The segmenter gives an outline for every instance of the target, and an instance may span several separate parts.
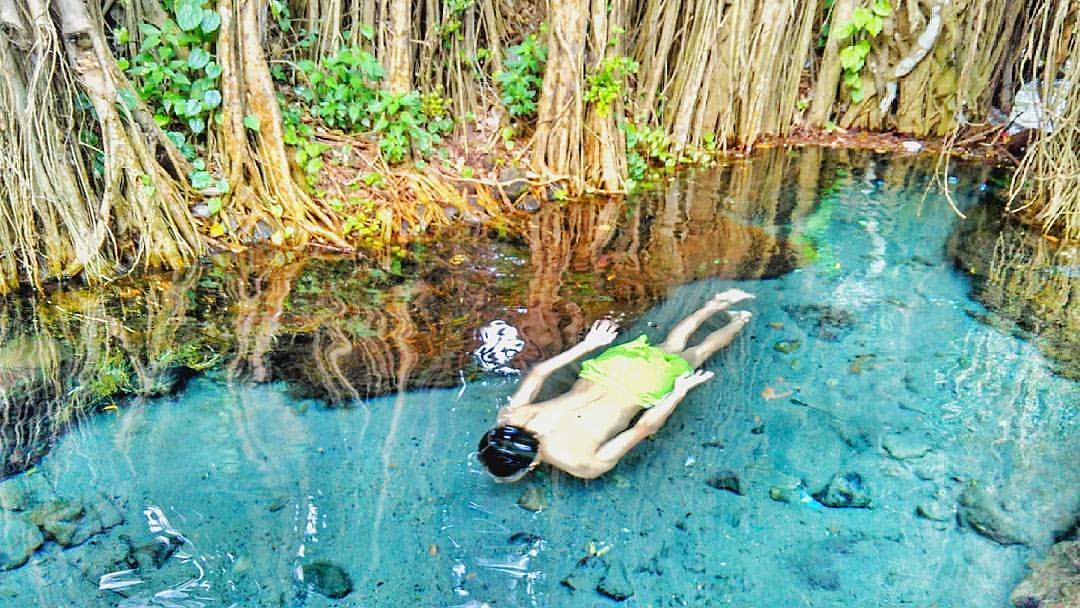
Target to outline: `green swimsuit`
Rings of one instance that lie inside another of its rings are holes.
[[[643,407],[648,407],[671,392],[676,378],[693,369],[689,362],[677,355],[671,354],[649,344],[646,335],[641,335],[635,340],[610,348],[598,356],[583,362],[579,377],[603,385],[614,392],[623,393]]]

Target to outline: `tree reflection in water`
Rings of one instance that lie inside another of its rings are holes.
[[[116,407],[119,396],[153,396],[178,389],[192,373],[207,370],[230,381],[286,381],[297,396],[314,397],[334,405],[351,406],[371,396],[421,387],[451,386],[480,373],[469,363],[477,328],[498,317],[519,328],[528,345],[514,363],[522,367],[574,344],[591,321],[607,315],[629,322],[664,298],[675,285],[703,278],[768,279],[791,271],[829,244],[793,230],[835,193],[839,177],[855,169],[885,166],[881,179],[890,187],[906,189],[925,182],[931,168],[921,161],[896,159],[884,164],[869,156],[827,151],[775,149],[710,170],[688,175],[658,190],[628,199],[601,199],[566,205],[551,203],[527,219],[523,240],[492,239],[482,235],[454,235],[421,255],[419,261],[397,275],[353,260],[273,251],[252,251],[234,256],[214,256],[204,265],[176,273],[121,281],[111,285],[6,299],[0,306],[0,389],[4,475],[29,467],[64,427],[88,412]]]

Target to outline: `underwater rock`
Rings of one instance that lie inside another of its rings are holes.
[[[29,515],[31,521],[45,532],[47,538],[54,540],[63,547],[69,547],[80,544],[100,533],[123,522],[123,516],[115,506],[104,496],[99,496],[87,501],[54,498],[34,509]]]
[[[105,574],[127,569],[126,558],[130,550],[126,537],[115,538],[99,537],[78,546],[64,551],[63,555],[69,566],[76,568],[88,581],[97,581]]]
[[[733,471],[729,470],[723,470],[717,475],[711,478],[706,481],[707,485],[715,489],[726,491],[742,496],[743,493],[739,476]]]
[[[1017,526],[1003,511],[991,495],[980,486],[970,486],[960,495],[958,514],[959,521],[979,534],[988,538],[1002,545],[1025,544],[1024,536]]]
[[[39,529],[23,516],[6,512],[0,512],[0,571],[17,568],[26,563],[33,552],[44,543],[44,538]]]
[[[38,494],[45,485],[44,479],[38,476],[19,475],[0,482],[0,508],[5,510],[22,511],[30,508],[38,502]]]
[[[801,340],[780,340],[773,344],[774,350],[785,354],[789,354],[801,347]]]
[[[344,569],[337,565],[327,561],[316,561],[302,565],[303,581],[311,585],[315,591],[329,598],[338,599],[345,597],[352,591],[352,581]]]
[[[812,496],[822,505],[832,508],[870,508],[871,500],[860,474],[853,472],[841,474],[834,474],[826,487]]]
[[[935,501],[928,501],[919,504],[916,508],[916,514],[925,519],[942,522],[947,521],[954,517],[955,513],[954,509],[939,502]]]
[[[546,497],[541,487],[537,486],[529,486],[522,494],[517,501],[517,505],[522,508],[529,511],[536,512],[542,510],[547,506]]]
[[[901,433],[886,435],[883,440],[883,447],[886,452],[895,459],[902,460],[919,458],[931,451],[931,446],[921,439],[909,433]]]
[[[796,322],[817,338],[827,341],[837,341],[841,339],[853,330],[857,322],[853,314],[843,309],[829,305],[817,304],[804,304],[798,305],[790,304],[782,306],[784,310],[796,319]]]
[[[1012,593],[1010,597],[1012,604],[1018,608],[1072,608],[1080,605],[1080,541],[1066,541],[1055,544],[1044,559],[1031,564],[1031,571]]]
[[[130,546],[125,561],[130,567],[145,571],[160,569],[177,550],[182,546],[182,542],[173,537],[160,536],[151,542],[136,546]]]
[[[798,492],[793,489],[776,486],[772,486],[769,491],[769,498],[777,502],[790,503],[797,501],[798,497]]]
[[[625,566],[621,562],[617,561],[612,563],[596,585],[597,592],[616,601],[624,601],[629,598],[634,594],[634,590],[629,579]]]

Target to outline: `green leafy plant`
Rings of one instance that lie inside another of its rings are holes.
[[[654,181],[663,175],[674,170],[679,161],[675,153],[673,144],[662,128],[651,128],[647,126],[624,123],[619,126],[624,130],[627,154],[628,176],[631,180],[630,189],[641,182]]]
[[[452,130],[453,122],[449,113],[450,102],[438,92],[397,94],[378,88],[385,73],[372,54],[358,47],[343,47],[334,55],[319,63],[304,59],[297,63],[298,70],[304,75],[308,86],[298,86],[294,89],[300,103],[291,104],[283,110],[286,143],[303,147],[310,138],[313,130],[301,120],[304,110],[331,127],[353,132],[371,131],[379,135],[379,149],[389,163],[403,162],[413,150],[424,156],[432,154],[433,145],[442,141],[442,136]]]
[[[494,75],[502,90],[502,100],[513,117],[529,118],[536,114],[539,91],[542,85],[547,56],[547,48],[539,43],[534,34],[530,34],[522,43],[509,48],[507,57],[503,64],[503,70]]]
[[[586,77],[586,90],[584,96],[585,101],[594,104],[600,116],[606,116],[610,113],[611,105],[624,94],[626,76],[637,72],[640,64],[626,56],[611,56],[604,59],[594,73]]]
[[[839,40],[846,40],[846,45],[840,50],[839,57],[843,71],[843,83],[849,94],[852,101],[856,103],[861,102],[865,97],[862,82],[861,72],[871,48],[871,40],[883,30],[884,20],[893,12],[889,0],[873,0],[869,7],[860,7],[855,9],[850,20],[840,25],[836,32]]]
[[[217,12],[203,6],[206,0],[177,0],[173,5],[175,19],[166,19],[160,27],[147,23],[139,25],[142,41],[138,54],[129,60],[121,59],[119,63],[136,84],[136,93],[154,111],[154,119],[190,160],[196,156],[195,144],[205,139],[205,130],[223,101],[219,85],[222,68],[215,60],[214,47],[221,21]],[[118,43],[127,40],[127,31],[121,28],[114,31],[114,38]]]

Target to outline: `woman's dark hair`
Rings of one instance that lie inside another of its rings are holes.
[[[538,456],[539,441],[532,433],[519,427],[507,425],[493,428],[486,432],[481,439],[478,446],[478,457],[493,476],[500,477],[511,477],[528,468]]]

